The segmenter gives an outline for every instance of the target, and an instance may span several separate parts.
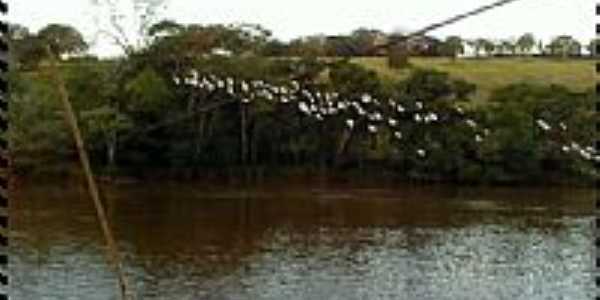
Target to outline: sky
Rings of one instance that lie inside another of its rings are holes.
[[[331,35],[346,34],[359,27],[375,28],[387,32],[399,30],[412,31],[493,2],[495,0],[427,0],[397,1],[373,0],[365,1],[329,0],[278,1],[272,0],[229,0],[209,1],[187,0],[167,0],[165,9],[159,11],[158,19],[170,19],[182,23],[259,23],[272,31],[274,36],[285,41],[304,35],[321,34]],[[531,32],[538,38],[546,41],[557,35],[570,35],[585,43],[595,37],[595,0],[520,0],[430,33],[435,36],[459,35],[465,38],[475,38],[480,37],[496,39],[517,37],[526,32]],[[120,48],[104,35],[97,34],[102,29],[109,29],[107,10],[91,5],[92,0],[58,0],[54,1],[20,0],[11,2],[8,20],[26,26],[35,32],[48,23],[60,23],[69,24],[79,29],[93,46],[91,52],[101,56],[117,55]],[[121,3],[120,11],[126,15],[122,22],[127,35],[134,41],[136,27],[132,17],[131,0],[112,0]]]

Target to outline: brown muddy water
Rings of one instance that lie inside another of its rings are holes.
[[[471,299],[592,299],[594,295],[592,274],[593,260],[593,191],[551,188],[539,189],[423,187],[405,186],[378,188],[373,187],[308,185],[255,187],[250,189],[227,187],[200,187],[189,184],[148,184],[105,188],[107,209],[123,254],[129,280],[135,284],[137,299],[265,299],[281,300],[310,299],[404,299],[408,300]],[[92,204],[80,184],[24,186],[13,196],[11,211],[13,237],[10,249],[11,299],[101,300],[118,298],[115,277],[107,263],[104,244]]]

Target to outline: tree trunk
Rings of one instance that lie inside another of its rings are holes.
[[[116,167],[116,155],[118,139],[117,136],[117,130],[113,128],[109,133],[109,135],[107,143],[107,165],[110,172],[112,174]],[[119,107],[118,102],[115,101],[114,103],[116,111],[115,115],[115,119],[118,118],[119,112]]]
[[[116,166],[116,158],[117,138],[117,134],[115,130],[113,130],[110,134],[110,136],[107,145],[107,165],[109,168],[109,170],[113,170]]]
[[[246,104],[240,103],[240,144],[241,142],[240,149],[241,152],[240,155],[241,164],[245,166],[247,162],[247,134],[246,130],[247,126],[247,109],[245,105]]]
[[[349,143],[351,140],[353,136],[354,131],[351,129],[349,130],[345,130],[343,135],[338,146],[336,153],[335,161],[335,165],[338,166],[341,162],[342,157],[345,153]]]
[[[319,161],[320,167],[322,174],[324,174],[326,169],[326,151],[324,135],[326,131],[324,121],[321,121],[319,125],[320,134],[319,135]]]
[[[257,120],[254,120],[253,127],[252,125],[251,145],[251,160],[253,165],[257,165],[258,163],[258,152],[259,148],[258,137],[258,127]]]

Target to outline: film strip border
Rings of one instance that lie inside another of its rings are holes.
[[[8,255],[7,251],[8,245],[8,220],[8,212],[9,170],[10,164],[8,144],[6,135],[8,128],[8,77],[9,61],[8,57],[9,51],[8,39],[9,31],[9,26],[7,20],[0,20],[0,33],[2,37],[0,40],[0,132],[0,245],[1,249],[0,256],[0,300],[9,299],[8,292],[9,275],[8,274]],[[0,14],[5,18],[8,12],[8,4],[4,0],[0,0]]]
[[[594,278],[596,290],[596,300],[600,300],[600,294],[598,294],[598,290],[600,287],[600,274],[598,273],[600,270],[600,215],[596,215],[595,218],[595,260],[595,267]],[[591,50],[596,66],[596,75],[600,75],[600,62],[598,62],[600,51],[600,43],[595,42]],[[595,82],[595,88],[596,92],[595,107],[596,119],[600,114],[600,82]],[[595,141],[595,145],[596,151],[600,150],[600,132],[600,120],[596,120],[595,125],[596,130]],[[600,212],[600,197],[597,192],[600,187],[600,180],[596,180],[595,186],[596,190],[595,209],[596,213]],[[600,37],[600,23],[596,23],[596,42]],[[596,3],[596,17],[600,16],[600,3]],[[595,163],[595,169],[600,172],[600,163]]]

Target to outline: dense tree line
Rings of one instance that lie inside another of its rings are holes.
[[[257,25],[183,25],[164,21],[150,27],[148,31],[149,45],[118,60],[104,60],[91,63],[84,59],[67,59],[66,54],[84,53],[86,45],[74,29],[59,24],[31,35],[25,28],[12,35],[19,65],[9,73],[12,89],[10,134],[16,171],[28,173],[44,165],[58,165],[74,160],[74,148],[63,122],[56,88],[48,79],[43,52],[25,43],[25,39],[35,39],[38,45],[49,45],[54,55],[63,58],[60,71],[64,77],[95,165],[105,171],[143,174],[149,168],[172,170],[174,174],[195,174],[227,170],[245,164],[272,174],[288,169],[326,172],[385,171],[394,176],[434,180],[514,182],[537,180],[593,177],[592,123],[594,94],[592,89],[585,93],[577,93],[560,86],[536,86],[525,83],[506,87],[495,92],[486,105],[472,105],[470,97],[477,87],[465,81],[451,78],[448,74],[426,70],[414,70],[408,79],[392,82],[380,80],[377,74],[345,59],[320,60],[319,39],[309,41],[313,46],[276,45],[269,31]],[[186,78],[195,69],[207,74],[283,85],[293,81],[313,90],[335,92],[347,99],[358,99],[366,93],[384,101],[395,99],[401,103],[416,102],[429,109],[451,111],[459,107],[459,113],[470,116],[469,122],[444,125],[416,126],[411,114],[404,120],[397,112],[381,110],[388,115],[399,116],[400,128],[397,132],[381,129],[373,136],[371,126],[357,132],[340,148],[340,142],[345,140],[345,119],[313,124],[294,109],[276,102],[261,101],[249,106],[247,113],[239,102],[228,102],[232,95],[206,92],[177,84],[173,78]],[[486,129],[485,141],[473,132],[470,122],[480,124]],[[353,38],[369,45],[370,30],[354,33]],[[457,53],[459,37],[450,37],[446,51]],[[241,160],[242,132],[247,136],[247,161]],[[272,58],[278,51],[295,51],[293,57]],[[366,51],[367,47],[347,47],[348,51]],[[524,49],[531,45],[533,39],[523,38]]]
[[[466,45],[472,47],[476,56],[521,56],[534,55],[539,56],[562,57],[580,56],[584,47],[591,53],[595,43],[595,39],[585,45],[570,36],[564,35],[555,37],[546,44],[542,41],[535,38],[533,34],[527,33],[517,38],[496,40],[483,38],[468,39],[457,36],[450,36],[444,39],[428,36],[416,38],[406,42],[407,51],[413,56],[444,56],[455,57],[464,53]],[[362,28],[353,31],[350,35],[328,36],[320,35],[298,38],[286,43],[275,40],[270,41],[265,54],[275,56],[300,56],[308,54],[319,56],[349,57],[356,56],[385,56],[389,54],[391,46],[398,44],[402,41],[402,34],[387,34],[378,30],[370,30]]]
[[[244,24],[235,26],[217,25],[201,25],[197,24],[185,25],[168,20],[164,20],[149,27],[146,34],[153,47],[157,46],[155,41],[180,38],[187,39],[192,54],[200,50],[228,50],[224,52],[239,55],[251,52],[261,56],[276,57],[348,57],[371,56],[388,56],[392,54],[395,45],[400,45],[404,35],[398,33],[386,33],[376,29],[359,28],[347,35],[326,36],[322,35],[307,36],[294,39],[288,42],[281,41],[273,37],[271,31],[257,24]],[[534,55],[539,56],[562,57],[580,56],[584,48],[594,56],[596,52],[596,38],[585,44],[567,35],[557,36],[546,44],[529,32],[517,38],[494,40],[485,38],[467,39],[457,36],[452,36],[442,39],[430,36],[418,37],[402,44],[407,56],[444,56],[455,58],[466,52],[466,46],[471,47],[475,57],[508,56],[525,56]],[[26,68],[38,64],[44,55],[41,45],[46,44],[63,59],[83,52],[89,47],[77,30],[67,25],[51,24],[34,34],[21,25],[12,24],[9,37],[14,52],[13,63]]]

